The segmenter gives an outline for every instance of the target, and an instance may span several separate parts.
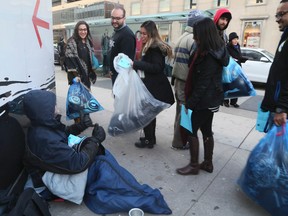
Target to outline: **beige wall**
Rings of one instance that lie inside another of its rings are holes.
[[[241,45],[242,45],[244,26],[244,21],[262,20],[261,32],[260,41],[260,47],[274,53],[277,45],[280,38],[281,34],[278,29],[278,24],[276,23],[274,18],[279,2],[274,0],[266,0],[266,4],[256,5],[247,5],[248,0],[230,0],[227,8],[232,12],[232,19],[226,32],[228,34],[234,31],[239,35]],[[141,2],[141,15],[157,14],[161,12],[159,12],[159,1],[153,0],[120,0],[119,3],[124,5],[128,17],[131,13],[131,2]],[[215,0],[197,0],[197,9],[204,10],[218,10],[214,6]],[[181,34],[181,26],[179,22],[174,22],[176,23],[172,23],[170,35],[172,45]],[[182,12],[184,7],[184,0],[170,0],[170,11],[164,13],[175,12]],[[82,4],[94,2],[100,2],[100,0],[83,0],[76,3],[68,3],[71,4]],[[117,2],[119,1],[113,0],[109,0],[112,2]],[[60,10],[60,6],[58,6]]]

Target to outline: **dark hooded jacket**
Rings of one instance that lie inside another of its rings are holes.
[[[32,90],[24,96],[24,109],[26,114],[31,121],[31,125],[28,130],[27,137],[27,145],[24,162],[31,176],[35,187],[43,185],[38,185],[42,175],[46,171],[63,174],[70,174],[79,173],[87,169],[94,160],[98,150],[98,141],[93,137],[89,137],[84,140],[81,146],[81,149],[76,150],[68,146],[68,133],[65,125],[60,122],[55,116],[56,97],[54,93],[42,90]]]
[[[228,38],[226,34],[225,33],[225,29],[228,27],[230,22],[232,18],[232,14],[231,13],[228,9],[224,8],[219,8],[221,9],[218,9],[214,16],[214,22],[217,28],[222,39],[223,39],[226,45],[228,42]],[[219,26],[217,24],[220,18],[221,17],[226,17],[228,20],[228,22],[225,28],[223,29],[219,29]]]
[[[211,108],[219,106],[223,103],[224,95],[222,84],[222,74],[223,66],[227,66],[229,62],[229,55],[225,47],[224,47],[217,51],[209,51],[206,55],[202,55],[198,56],[193,65],[190,65],[188,78],[187,79],[185,88],[186,104],[186,108],[193,110],[199,110]]]

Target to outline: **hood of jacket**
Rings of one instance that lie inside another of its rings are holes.
[[[228,18],[228,22],[225,28],[221,30],[225,30],[228,26],[232,18],[232,14],[231,13],[228,9],[224,8],[219,8],[221,9],[218,9],[214,16],[214,22],[218,30],[218,28],[217,23],[220,18],[220,17],[224,16]]]
[[[56,127],[60,125],[61,124],[55,117],[56,95],[52,92],[44,90],[32,90],[26,94],[24,98],[23,103],[25,113],[30,120],[32,125],[39,125],[52,127]]]
[[[214,51],[209,51],[209,55],[210,54],[223,66],[227,66],[229,63],[229,55],[227,50],[226,47],[221,47],[220,49],[215,51],[213,50]]]

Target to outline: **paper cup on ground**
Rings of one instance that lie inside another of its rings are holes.
[[[144,212],[140,209],[138,208],[134,208],[129,211],[129,216],[144,216]]]

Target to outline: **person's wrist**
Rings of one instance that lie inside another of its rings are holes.
[[[286,110],[282,108],[276,108],[275,112],[278,114],[282,113],[286,113]]]

